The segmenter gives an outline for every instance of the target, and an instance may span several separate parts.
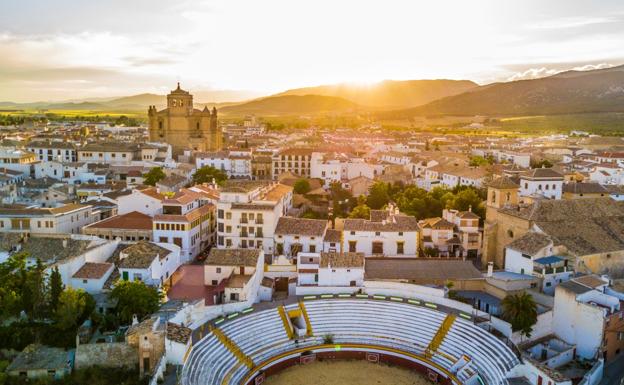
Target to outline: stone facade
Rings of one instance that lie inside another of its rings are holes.
[[[180,154],[185,149],[190,149],[198,151],[219,151],[222,147],[222,135],[218,128],[216,107],[211,111],[206,107],[202,110],[193,108],[193,96],[187,91],[181,89],[178,82],[178,87],[167,95],[167,108],[158,112],[155,105],[148,108],[149,132],[150,141],[171,143],[174,154]]]

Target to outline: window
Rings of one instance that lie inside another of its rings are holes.
[[[83,279],[82,283],[83,281],[83,284],[87,284],[88,282],[88,280],[87,279]]]
[[[383,243],[381,242],[373,242],[372,245],[372,253],[375,254],[383,254]]]
[[[398,234],[399,236],[403,236],[403,232],[399,232]]]
[[[397,254],[404,254],[404,242],[397,242]]]
[[[221,219],[225,218],[224,217],[224,211],[221,209],[219,209],[217,215],[218,213],[218,218]]]
[[[355,231],[351,231],[350,234],[351,235],[355,235]]]
[[[218,285],[218,281],[217,280],[213,280],[212,281],[211,280],[212,286],[216,286]]]
[[[230,220],[231,220],[232,216],[232,213],[230,212],[226,212],[225,215],[225,219]]]
[[[375,232],[376,237],[377,236],[380,236],[380,232]]]
[[[356,241],[349,241],[349,252],[356,252]]]
[[[312,253],[316,252],[316,245],[310,245],[309,248],[309,252]]]

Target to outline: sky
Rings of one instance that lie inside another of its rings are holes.
[[[163,94],[174,88],[178,80],[188,90],[248,90],[244,95],[274,93],[291,88],[345,82],[369,84],[386,79],[469,79],[481,84],[546,76],[563,70],[600,68],[624,64],[624,3],[620,0],[470,0],[149,0],[0,0],[0,101],[19,102],[124,96],[147,92]],[[214,98],[236,98],[230,92]]]

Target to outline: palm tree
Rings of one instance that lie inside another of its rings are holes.
[[[530,294],[525,292],[520,294],[510,295],[504,298],[501,303],[502,307],[502,318],[512,324],[512,331],[521,331],[521,334],[527,337],[530,337],[532,331],[532,327],[537,321],[537,307],[535,302]]]

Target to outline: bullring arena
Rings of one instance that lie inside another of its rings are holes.
[[[517,355],[501,340],[479,326],[471,314],[415,299],[359,294],[330,294],[301,297],[299,301],[266,309],[251,308],[214,320],[202,327],[185,359],[181,380],[182,385],[222,385],[229,384],[260,385],[273,376],[292,366],[340,360],[362,360],[370,363],[406,368],[420,373],[430,382],[444,384],[493,385],[508,384],[510,374],[520,362]]]

